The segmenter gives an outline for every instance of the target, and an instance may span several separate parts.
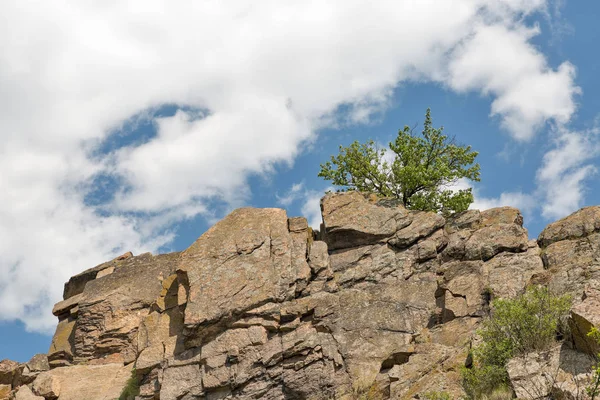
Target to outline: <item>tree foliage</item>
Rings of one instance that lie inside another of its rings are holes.
[[[443,127],[437,128],[433,127],[430,109],[427,109],[423,129],[420,135],[416,135],[410,127],[406,126],[399,132],[395,141],[389,143],[389,149],[379,148],[372,140],[362,144],[356,141],[347,147],[340,146],[338,156],[332,156],[331,160],[321,165],[319,175],[339,187],[373,193],[401,200],[404,206],[409,209],[440,212],[445,214],[466,210],[473,201],[472,189],[453,190],[451,186],[464,178],[479,182],[480,172],[479,164],[474,163],[477,153],[468,146],[457,145],[454,139],[443,134]]]

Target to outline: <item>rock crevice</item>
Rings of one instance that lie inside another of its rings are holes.
[[[407,210],[394,202],[352,192],[326,195],[321,202],[323,221],[320,232],[313,233],[303,217],[289,218],[284,210],[244,208],[232,212],[181,253],[133,256],[131,252],[74,276],[65,286],[64,298],[52,311],[60,319],[48,355],[41,356],[48,365],[0,362],[0,398],[74,399],[81,388],[73,379],[102,389],[85,392],[88,400],[117,398],[133,372],[141,387],[136,399],[352,399],[374,389],[385,398],[414,399],[430,391],[446,391],[456,398],[464,395],[458,371],[466,363],[471,341],[481,320],[488,314],[491,298],[517,296],[531,283],[543,283],[555,290],[574,294],[573,323],[581,333],[599,324],[600,285],[595,285],[600,269],[600,208],[587,208],[546,228],[537,241],[529,241],[520,212],[510,206],[481,211],[471,210],[446,218],[436,214]],[[598,351],[581,335],[574,336],[576,354]],[[522,371],[514,371],[515,380],[524,381]]]

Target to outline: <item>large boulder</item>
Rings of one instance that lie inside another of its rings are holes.
[[[4,384],[0,384],[0,400],[8,400],[10,395],[12,391],[12,386],[10,385]]]
[[[79,365],[55,368],[40,374],[33,383],[33,390],[48,399],[52,399],[56,394],[59,400],[113,400],[119,398],[128,381],[131,377],[132,365],[126,366],[119,364],[104,364],[102,365]]]
[[[583,301],[576,303],[571,310],[571,332],[574,344],[576,349],[591,356],[597,356],[600,352],[600,344],[596,338],[588,336],[593,328],[600,329],[600,288],[591,286],[585,289]]]
[[[376,203],[378,199],[367,196],[355,191],[344,193],[332,193],[325,196],[321,201],[321,207],[323,219],[325,237],[330,250],[368,245],[392,236],[400,229],[410,224],[411,219],[407,210],[400,206],[381,206]]]
[[[293,298],[297,291],[296,285],[300,283],[303,288],[310,275],[310,269],[306,261],[306,252],[309,235],[307,230],[289,232],[286,211],[279,209],[266,209],[245,208],[236,210],[212,227],[187,249],[182,253],[178,268],[178,272],[186,277],[189,287],[185,312],[185,325],[191,327],[214,322],[226,317],[237,315],[258,305],[271,301],[279,302]],[[296,258],[302,258],[303,262],[297,262]]]
[[[8,359],[3,359],[5,360],[0,361],[0,385],[5,385],[10,386],[15,384],[15,379],[19,377],[23,366],[19,363]]]
[[[32,385],[32,389],[35,394],[43,397],[46,399],[56,399],[59,397],[61,388],[59,379],[53,374],[40,374],[35,380]]]
[[[600,282],[600,206],[584,208],[550,225],[544,229],[538,238],[538,242],[541,248],[541,255],[545,271],[534,276],[532,282],[547,285],[551,291],[559,293],[567,293],[571,295],[576,303],[580,301],[584,295],[584,291],[589,282]]]
[[[97,363],[124,362],[128,363],[135,360],[138,352],[138,330],[143,320],[150,312],[150,308],[160,299],[164,281],[174,275],[179,253],[173,253],[156,256],[147,253],[136,257],[130,256],[111,262],[109,268],[115,268],[110,273],[102,274],[86,282],[82,292],[70,297],[66,301],[77,299],[77,303],[66,305],[64,301],[55,306],[55,310],[69,310],[58,314],[60,321],[52,342],[49,354],[50,364],[55,367],[93,360]]]
[[[15,396],[14,395],[15,400],[45,400],[44,397],[35,395],[28,386],[24,385],[23,385],[16,391]]]
[[[63,299],[66,300],[83,292],[87,283],[88,282],[113,272],[115,268],[117,268],[121,265],[123,261],[133,256],[132,252],[128,252],[108,262],[103,263],[95,267],[86,270],[70,278],[68,282],[64,284]]]
[[[22,367],[19,371],[18,380],[18,384],[21,385],[30,383],[42,372],[46,371],[50,369],[48,358],[46,354],[36,354],[26,363]]]
[[[547,351],[530,353],[520,357],[515,357],[508,362],[507,369],[511,384],[517,398],[536,399],[556,398],[561,399],[581,399],[587,385],[591,382],[591,371],[596,359],[588,355],[575,351],[563,345],[558,345]]]
[[[578,211],[547,226],[539,235],[538,240],[540,247],[545,248],[553,243],[565,240],[571,240],[585,237],[595,232],[600,231],[600,206],[584,207]]]

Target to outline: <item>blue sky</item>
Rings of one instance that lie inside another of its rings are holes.
[[[600,204],[600,189],[597,183],[600,146],[600,62],[596,53],[600,5],[595,2],[524,0],[433,2],[398,1],[377,5],[348,1],[246,3],[133,1],[105,5],[11,2],[1,4],[0,65],[0,154],[0,357],[25,361],[35,353],[47,351],[56,321],[50,311],[68,277],[124,252],[162,252],[183,250],[212,224],[237,206],[285,207],[290,215],[302,215],[318,223],[318,200],[330,184],[317,177],[320,164],[353,140],[389,143],[401,127],[422,122],[426,108],[431,107],[434,124],[480,152],[481,182],[474,186],[477,208],[511,205],[521,208],[532,239],[548,223],[586,205]]]

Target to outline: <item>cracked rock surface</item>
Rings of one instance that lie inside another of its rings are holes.
[[[352,192],[326,195],[321,202],[323,221],[320,232],[313,232],[303,217],[289,218],[284,210],[244,208],[233,211],[180,253],[124,255],[74,276],[65,286],[64,298],[52,311],[60,319],[48,354],[26,364],[0,361],[0,398],[77,399],[117,399],[133,373],[141,388],[136,399],[190,400],[195,399],[354,399],[375,388],[384,398],[417,399],[431,391],[447,391],[454,399],[464,395],[460,383],[460,368],[465,365],[476,329],[489,312],[491,298],[513,297],[523,292],[529,283],[540,283],[574,294],[573,322],[583,331],[600,322],[600,285],[595,284],[600,267],[600,208],[585,209],[547,227],[537,241],[530,241],[519,210],[507,206],[484,211],[471,210],[445,218],[437,214],[407,210],[394,202]],[[564,357],[597,350],[580,334]],[[527,384],[524,372],[514,368],[510,375],[521,384]]]

